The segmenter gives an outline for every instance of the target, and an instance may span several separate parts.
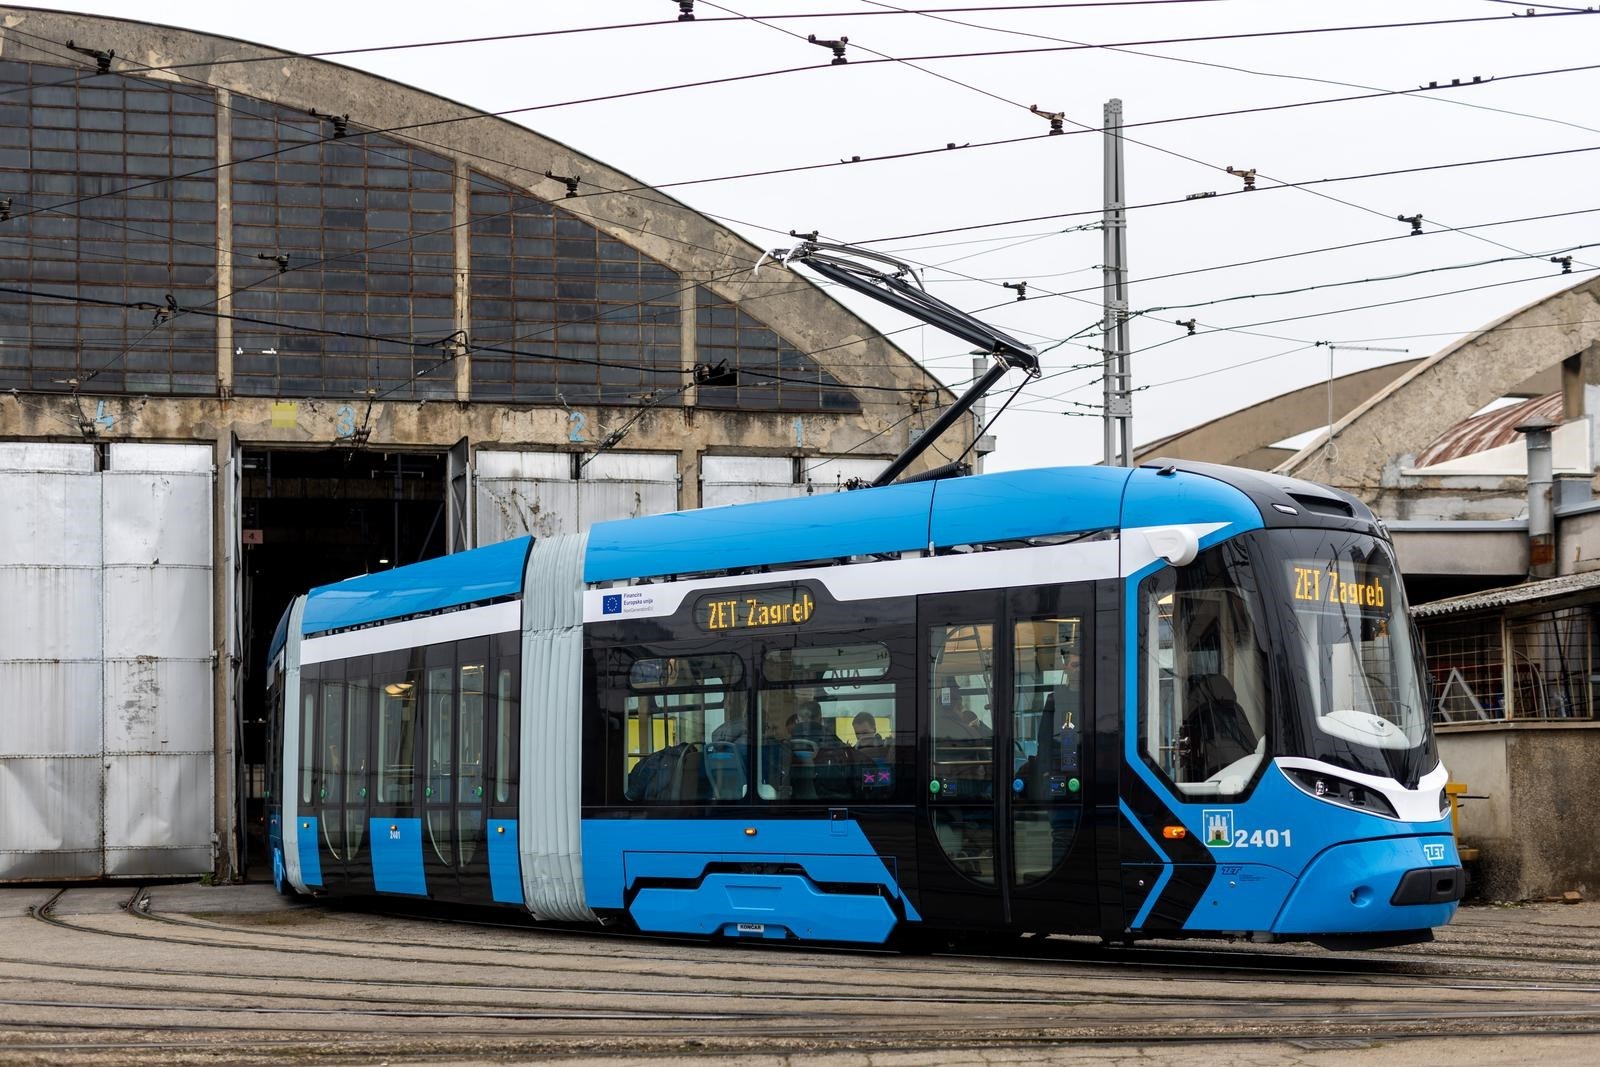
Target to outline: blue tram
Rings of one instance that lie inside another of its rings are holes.
[[[1068,932],[1118,939],[1222,935],[1266,939],[1416,941],[1452,918],[1463,888],[1415,641],[1387,533],[1360,501],[1325,487],[1256,472],[1183,462],[1140,468],[1044,468],[602,523],[586,534],[508,542],[317,588],[292,603],[270,653],[269,827],[275,879],[283,892],[378,895],[506,905],[542,919],[599,921],[650,932],[880,944],[917,931]]]

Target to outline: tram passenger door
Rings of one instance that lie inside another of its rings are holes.
[[[419,758],[421,766],[423,860],[429,896],[443,900],[489,900],[485,829],[486,785],[484,759],[488,642],[485,638],[429,647],[425,678],[425,712]]]
[[[1024,930],[1061,930],[1095,926],[1094,862],[1081,816],[1088,737],[1077,703],[1089,654],[1088,595],[1057,587],[1005,594],[985,593],[922,598],[919,614],[923,740],[919,754],[923,783],[918,855],[920,912],[929,926],[963,928],[1008,926]]]
[[[367,764],[371,699],[371,687],[364,659],[324,665],[319,682],[320,688],[316,801],[324,886],[358,887],[370,865],[365,859],[368,793]]]

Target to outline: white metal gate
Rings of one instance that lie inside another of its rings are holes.
[[[858,478],[870,481],[888,464],[886,460],[849,457],[815,457],[799,460],[799,478],[796,477],[796,459],[787,457],[725,456],[703,456],[700,469],[702,506],[709,507],[795,497],[842,490],[849,479]]]
[[[212,562],[212,447],[115,443],[107,448],[105,470],[98,472],[93,445],[0,443],[0,692],[0,880],[193,874],[211,870],[213,809]]]
[[[586,531],[596,522],[671,511],[677,509],[677,454],[601,453],[586,457],[569,453],[478,450],[473,475],[478,544],[488,544],[527,534],[542,537]]]

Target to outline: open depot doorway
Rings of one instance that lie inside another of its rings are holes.
[[[265,662],[276,625],[293,598],[314,587],[443,555],[449,543],[447,452],[391,452],[343,447],[308,450],[245,447],[239,451],[239,502],[241,558],[239,601],[242,662],[240,673],[240,783],[243,863],[259,864],[264,856]]]

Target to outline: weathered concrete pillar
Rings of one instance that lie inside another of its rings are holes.
[[[454,297],[454,328],[470,340],[471,317],[470,306],[471,233],[470,229],[471,193],[470,168],[466,159],[457,159],[453,187],[454,198],[453,207],[455,274]],[[454,385],[457,402],[464,403],[471,399],[471,352],[455,349],[460,353],[454,364]]]
[[[699,285],[691,284],[688,274],[680,275],[680,365],[686,377],[686,383],[692,383],[692,376],[697,354],[697,318]],[[679,454],[678,468],[679,472],[678,505],[682,510],[701,507],[699,476],[700,445],[694,441],[693,436],[686,434],[688,441]],[[692,425],[694,419],[698,395],[697,386],[689,384],[683,395],[679,416]]]
[[[216,278],[216,368],[219,396],[227,398],[232,395],[234,344],[231,297],[234,273],[233,268],[231,178],[232,170],[230,93],[220,89],[216,91],[217,107],[215,124],[217,217],[216,240],[218,251]]]

